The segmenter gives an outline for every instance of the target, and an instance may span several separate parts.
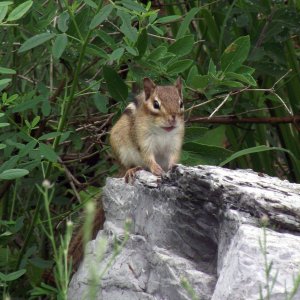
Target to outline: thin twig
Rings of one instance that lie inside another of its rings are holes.
[[[208,118],[211,119],[220,108],[225,104],[229,97],[230,97],[231,93],[228,93],[226,97],[224,99],[211,114]]]
[[[284,101],[277,93],[273,92],[272,94],[278,98],[281,102],[289,114],[292,115],[293,114],[291,110],[289,109]]]
[[[292,123],[296,124],[300,122],[300,115],[295,115],[297,116],[277,117],[251,117],[247,118],[225,117],[216,117],[212,118],[206,117],[193,117],[191,118],[186,122],[191,123],[197,123],[218,124],[237,124],[241,123],[262,124],[281,124]]]
[[[247,114],[255,112],[266,111],[274,110],[282,107],[284,105],[277,105],[279,106],[272,107],[268,107],[253,109],[245,111],[246,112],[237,113],[233,115],[227,115],[227,117],[234,117]]]
[[[148,33],[148,35],[153,37],[166,40],[171,41],[176,41],[176,39],[162,36],[159,36],[154,34]]]
[[[80,187],[81,185],[82,187],[82,183],[79,182],[70,171],[65,165],[63,161],[59,158],[58,160],[63,167],[70,184],[71,187],[79,203],[81,203],[81,199],[79,194],[75,186],[75,184]]]
[[[24,76],[20,74],[17,74],[17,78],[18,77],[27,81],[35,85],[36,84],[38,83],[36,81]]]
[[[99,154],[99,151],[96,151],[90,154],[85,156],[81,156],[75,159],[65,160],[63,162],[64,164],[68,164],[77,162],[81,162],[89,159]]]
[[[282,80],[291,72],[292,72],[292,69],[289,69],[286,73],[277,80],[272,87],[273,90],[275,90],[275,86]]]

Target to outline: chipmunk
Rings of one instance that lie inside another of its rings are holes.
[[[126,182],[131,182],[134,178],[135,172],[141,169],[147,169],[155,175],[160,176],[171,168],[179,160],[184,133],[184,107],[182,93],[182,83],[179,77],[174,85],[164,86],[157,86],[150,78],[144,78],[143,82],[144,86],[143,92],[137,96],[135,101],[129,104],[120,118],[111,130],[110,141],[114,155],[121,166],[126,172],[125,177]]]
[[[135,101],[129,104],[120,118],[111,130],[110,141],[112,149],[117,160],[125,173],[125,181],[133,182],[136,171],[142,169],[146,169],[150,171],[155,175],[160,176],[171,168],[179,160],[184,133],[184,106],[182,96],[182,83],[179,77],[174,85],[164,86],[157,86],[150,78],[145,78],[143,82],[144,86],[143,92],[136,97]],[[73,270],[77,269],[84,253],[83,246],[83,234],[81,230],[72,239],[69,249],[69,258],[72,258]],[[93,224],[92,233],[94,239],[97,233],[103,226],[105,219],[103,208],[99,207],[96,212]]]

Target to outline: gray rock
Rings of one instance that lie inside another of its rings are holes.
[[[300,273],[300,185],[294,184],[248,170],[231,170],[210,166],[190,167],[178,166],[158,182],[155,176],[144,171],[139,172],[133,185],[125,184],[123,179],[108,178],[102,198],[106,216],[106,222],[96,238],[87,245],[87,254],[79,269],[72,278],[69,289],[69,299],[90,299],[96,294],[96,299],[111,300],[172,300],[191,299],[182,283],[183,278],[189,283],[198,299],[229,300],[246,300],[259,299],[259,288],[266,296],[266,284],[273,285],[270,299],[286,299],[286,291],[290,292],[294,287],[294,280]],[[120,245],[126,236],[125,222],[129,217],[132,221],[132,227],[126,243],[118,255],[114,258],[114,246],[117,240]],[[268,220],[268,229],[263,229],[260,224],[262,218],[266,219],[266,215]],[[273,262],[269,277],[267,279],[265,264],[269,265]],[[300,299],[300,291],[297,291],[293,299]],[[264,231],[266,238],[266,246],[261,249],[260,244],[264,244]]]

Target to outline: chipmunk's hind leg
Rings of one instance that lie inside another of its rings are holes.
[[[134,184],[133,183],[135,179],[135,176],[136,172],[143,169],[142,167],[138,166],[127,170],[125,174],[125,182],[130,184]]]

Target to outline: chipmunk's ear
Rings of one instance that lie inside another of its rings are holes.
[[[147,77],[143,79],[144,88],[145,96],[145,100],[149,99],[149,98],[152,94],[153,93],[156,86],[154,82],[149,78],[147,78]]]
[[[175,87],[176,87],[181,98],[182,98],[182,81],[180,76],[179,76],[176,81],[175,83]]]

